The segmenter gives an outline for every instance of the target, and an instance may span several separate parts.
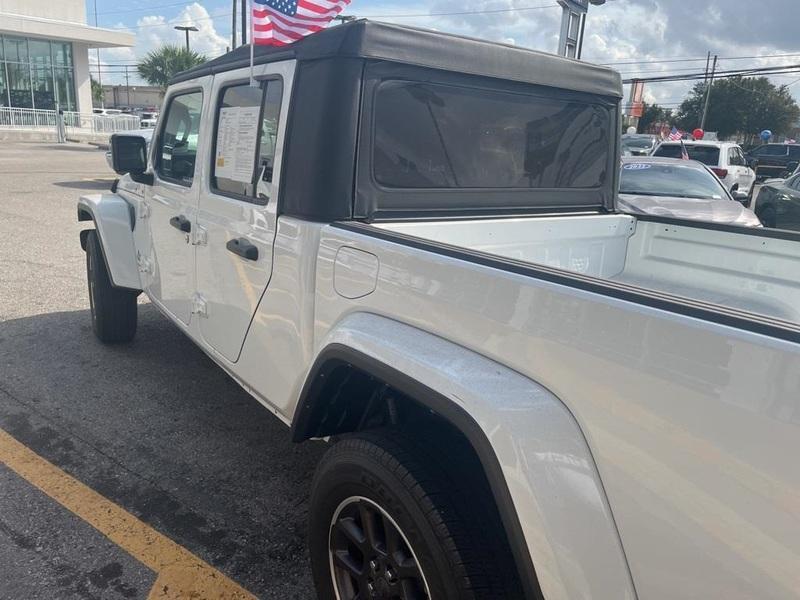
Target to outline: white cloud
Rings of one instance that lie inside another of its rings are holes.
[[[135,46],[131,48],[113,48],[101,50],[101,64],[104,68],[103,83],[124,84],[125,78],[123,72],[108,72],[111,70],[120,71],[123,63],[130,63],[129,72],[130,80],[135,83],[142,83],[136,74],[135,63],[143,58],[151,51],[165,44],[185,44],[185,33],[174,29],[174,25],[194,25],[199,31],[189,33],[191,49],[212,58],[223,54],[230,44],[229,40],[218,33],[215,26],[215,15],[210,14],[201,4],[195,2],[186,6],[174,17],[169,19],[161,15],[150,15],[139,18],[135,28],[127,28],[121,24],[116,25],[115,29],[125,30],[137,36]],[[90,52],[91,72],[96,73],[96,52]]]

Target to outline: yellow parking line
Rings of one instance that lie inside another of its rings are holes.
[[[157,579],[147,599],[238,600],[255,600],[254,596],[220,572],[137,518],[36,454],[0,428],[0,461],[20,476],[86,522],[157,574]]]

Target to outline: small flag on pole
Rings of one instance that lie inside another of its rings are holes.
[[[682,160],[690,160],[690,158],[686,147],[682,139],[681,140],[680,139],[682,155],[681,156]]]
[[[252,40],[255,45],[269,45],[280,46],[290,44],[310,34],[320,31],[348,5],[351,0],[252,0]]]
[[[680,132],[674,125],[669,136],[669,140],[672,141],[676,141],[681,139],[682,137],[682,132]]]

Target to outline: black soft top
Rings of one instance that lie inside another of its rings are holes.
[[[611,69],[524,48],[412,27],[370,21],[361,19],[329,28],[286,47],[255,46],[255,63],[260,64],[290,59],[305,61],[336,57],[374,59],[552,87],[616,98],[622,98],[621,76]],[[171,83],[175,83],[248,66],[250,59],[250,46],[243,46],[235,50],[176,76]]]

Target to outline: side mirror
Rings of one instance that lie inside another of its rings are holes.
[[[134,135],[114,134],[111,138],[111,147],[113,170],[120,175],[129,174],[132,179],[140,183],[152,184],[152,174],[147,174],[147,142],[142,136]]]
[[[746,206],[749,204],[749,194],[745,192],[738,190],[734,190],[732,194],[733,199],[737,201]]]
[[[758,165],[758,159],[749,157],[746,158],[746,163],[748,167],[752,169],[753,171],[757,171]]]

